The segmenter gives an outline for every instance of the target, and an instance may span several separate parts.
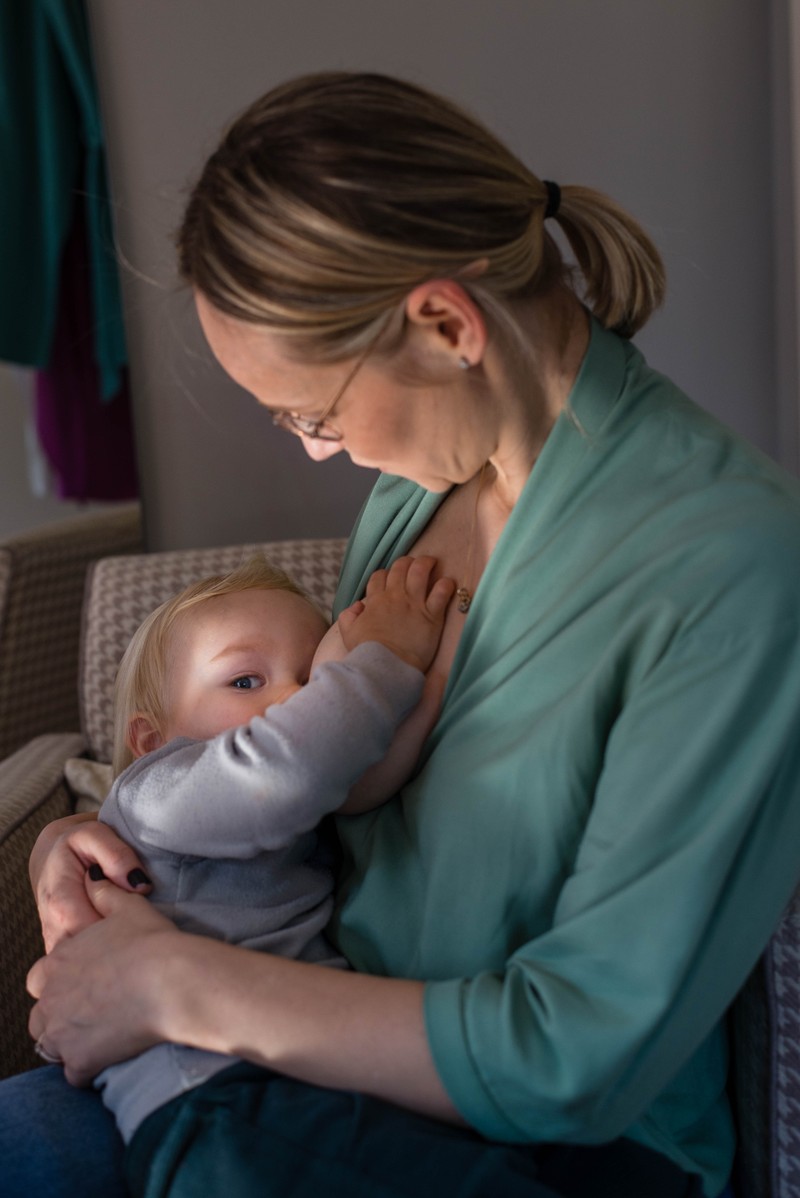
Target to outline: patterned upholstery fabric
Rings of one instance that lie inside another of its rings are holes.
[[[127,505],[101,513],[74,518],[9,540],[0,546],[0,760],[39,734],[79,729],[77,674],[80,620],[87,565],[98,557],[142,550],[139,505]],[[31,686],[31,678],[47,678],[47,686]]]
[[[768,979],[772,1033],[771,1065],[775,1072],[775,1108],[772,1129],[772,1193],[775,1198],[788,1198],[800,1193],[800,903],[795,901],[783,920],[766,953],[764,965]]]
[[[37,1065],[27,1033],[27,1020],[30,1003],[25,990],[25,978],[30,967],[43,951],[36,911],[28,880],[27,862],[36,837],[46,824],[71,812],[71,799],[63,785],[63,763],[66,758],[82,752],[85,744],[79,734],[40,736],[0,764],[0,937],[0,1078]]]
[[[764,955],[737,999],[731,1011],[733,1058],[732,1088],[738,1124],[740,1146],[737,1164],[737,1198],[797,1198],[800,1194],[800,893],[798,889]]]
[[[768,999],[772,1041],[768,1046],[768,1060],[772,1071],[771,1086],[772,1104],[769,1147],[772,1169],[771,1198],[796,1198],[800,1193],[800,900],[797,895],[771,942],[763,961]]]
[[[272,542],[214,549],[171,551],[127,557],[113,557],[97,562],[89,571],[82,637],[80,680],[81,723],[93,758],[100,761],[110,762],[113,748],[113,686],[116,670],[127,643],[142,620],[161,603],[192,582],[210,574],[228,572],[259,551],[287,573],[328,613],[335,593],[345,540],[339,539]]]

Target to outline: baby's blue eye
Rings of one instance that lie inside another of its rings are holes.
[[[244,690],[255,689],[263,685],[263,680],[258,675],[247,675],[238,677],[231,682],[231,686],[235,688]]]

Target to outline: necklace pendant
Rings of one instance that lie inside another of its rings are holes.
[[[459,587],[456,592],[457,606],[457,610],[462,613],[468,612],[471,604],[472,598],[468,589],[464,587]]]

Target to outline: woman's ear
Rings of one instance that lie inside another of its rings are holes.
[[[144,713],[136,713],[129,721],[126,739],[127,745],[135,758],[139,758],[164,745],[164,739],[151,717]]]
[[[428,339],[429,345],[451,358],[454,366],[475,366],[483,359],[487,341],[486,324],[481,310],[466,289],[456,279],[434,279],[419,285],[407,296],[405,310],[407,321]]]

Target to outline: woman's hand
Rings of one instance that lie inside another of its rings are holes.
[[[102,1069],[166,1040],[238,1056],[316,1084],[364,1092],[451,1122],[461,1122],[433,1067],[424,1029],[423,988],[420,982],[375,977],[246,950],[217,940],[180,932],[140,896],[128,894],[109,882],[86,882],[87,894],[101,919],[75,936],[63,940],[51,954],[35,963],[28,976],[28,989],[36,1000],[29,1021],[29,1032],[49,1055],[63,1059],[68,1082],[86,1086]]]
[[[49,954],[65,937],[71,937],[102,918],[89,899],[85,884],[87,871],[93,866],[93,874],[100,876],[98,872],[124,890],[147,894],[151,888],[137,855],[106,825],[98,822],[94,815],[76,815],[57,820],[45,827],[34,845],[29,864],[29,872],[41,920],[45,949]]]
[[[125,892],[109,881],[93,882],[87,878],[85,896],[94,916],[94,923],[76,935],[64,938],[47,956],[37,961],[28,974],[27,988],[36,1001],[29,1018],[29,1032],[48,1054],[63,1061],[67,1078],[73,1085],[87,1085],[105,1066],[131,1057],[163,1039],[160,1028],[164,1004],[163,990],[168,984],[167,965],[175,956],[176,939],[182,934],[143,897]]]

